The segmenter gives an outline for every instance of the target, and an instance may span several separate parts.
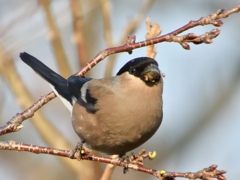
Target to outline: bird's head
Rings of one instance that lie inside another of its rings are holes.
[[[151,58],[147,57],[140,57],[129,61],[121,68],[117,74],[118,75],[120,75],[126,72],[136,77],[141,79],[146,85],[151,86],[158,84],[161,79],[161,73],[158,67],[158,65],[157,61]]]

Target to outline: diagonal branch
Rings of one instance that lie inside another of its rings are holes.
[[[219,19],[228,17],[231,14],[236,13],[240,11],[240,5],[238,5],[238,6],[228,11],[224,12],[224,9],[221,9],[214,13],[205,17],[200,18],[200,19],[195,21],[191,21],[187,24],[183,26],[176,30],[164,35],[151,39],[144,41],[138,42],[132,41],[131,43],[127,43],[121,46],[114,47],[110,48],[108,48],[99,52],[87,65],[79,71],[76,75],[81,76],[82,76],[88,71],[105,58],[110,55],[122,52],[127,52],[131,53],[134,49],[140,48],[162,42],[169,42],[169,39],[172,39],[177,35],[191,28],[198,26],[202,26],[211,24],[217,27],[218,27],[222,26],[223,22]],[[182,39],[184,40],[174,41],[175,42],[182,44],[180,43],[185,43],[186,39]],[[203,41],[196,44],[204,43],[208,42],[209,44],[209,41]],[[217,36],[209,36],[209,38],[211,37],[212,39],[216,37]],[[187,41],[188,43],[192,41]]]
[[[50,92],[50,93],[44,96],[43,96],[36,102],[27,109],[21,113],[18,113],[7,122],[4,126],[0,127],[0,135],[2,135],[8,133],[15,132],[19,130],[23,127],[22,124],[23,121],[27,119],[32,117],[34,115],[34,111],[35,112],[48,102],[56,97],[57,96],[53,93],[55,92]]]

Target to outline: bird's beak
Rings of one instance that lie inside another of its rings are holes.
[[[144,78],[144,81],[149,82],[155,82],[159,81],[160,77],[160,71],[158,67],[156,65],[152,64],[150,66],[146,67],[142,73],[142,77]]]

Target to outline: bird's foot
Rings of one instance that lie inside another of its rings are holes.
[[[135,155],[133,152],[129,155],[122,155],[120,159],[120,163],[123,162],[125,162],[125,167],[123,168],[123,172],[124,174],[128,172],[128,168],[130,163],[133,164],[134,164],[138,165],[143,166],[143,162],[140,158],[139,160],[139,155]]]
[[[123,168],[123,172],[125,175],[128,171],[128,167],[131,161],[130,162],[131,157],[124,154],[125,155],[120,155],[120,160],[119,158],[120,162],[120,163],[125,162],[125,167]]]
[[[70,152],[69,156],[71,159],[76,158],[77,160],[81,160],[82,158],[82,156],[86,155],[87,152],[83,146],[84,141],[83,143],[83,141],[79,142],[78,142],[74,149]]]

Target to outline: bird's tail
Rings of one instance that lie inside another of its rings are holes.
[[[55,72],[44,64],[41,61],[36,58],[25,52],[21,52],[23,53],[20,53],[20,57],[22,60],[24,62],[31,67],[34,71],[51,84],[54,88],[55,92],[57,92],[57,95],[59,95],[65,99],[71,104],[72,104],[72,99],[69,91],[67,85],[67,80],[60,75]],[[64,104],[67,106],[65,103]]]

